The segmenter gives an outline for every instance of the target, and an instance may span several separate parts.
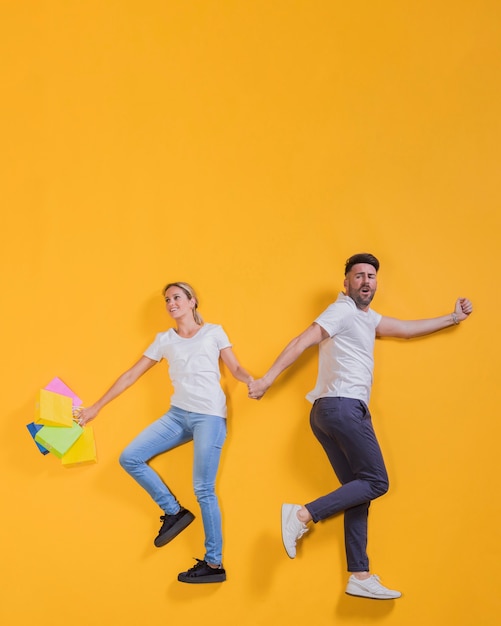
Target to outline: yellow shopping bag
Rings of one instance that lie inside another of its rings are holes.
[[[35,423],[47,426],[57,426],[72,427],[73,421],[72,409],[73,405],[71,397],[66,396],[44,389],[40,389],[38,393],[36,408]]]
[[[62,457],[62,464],[67,468],[85,464],[96,463],[97,461],[96,449],[93,430],[92,426],[85,426],[82,434],[75,443]]]

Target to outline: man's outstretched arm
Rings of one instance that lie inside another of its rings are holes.
[[[472,304],[467,298],[458,298],[452,313],[434,318],[415,320],[403,320],[387,317],[382,318],[376,329],[376,333],[378,337],[391,337],[408,339],[433,333],[451,326],[457,325],[468,318],[473,309]]]
[[[253,381],[248,384],[249,392],[249,397],[253,399],[260,399],[281,373],[296,361],[299,356],[308,348],[318,344],[329,336],[327,332],[321,327],[317,323],[313,323],[302,333],[291,341],[284,349],[277,358],[266,374],[261,378]]]

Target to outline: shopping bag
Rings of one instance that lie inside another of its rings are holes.
[[[75,443],[62,457],[62,464],[67,468],[85,464],[96,463],[97,461],[96,449],[93,430],[92,426],[85,426],[82,434]]]
[[[38,393],[35,417],[35,423],[47,426],[60,426],[71,427],[73,423],[72,407],[73,408],[72,398],[44,389],[40,389]]]
[[[46,385],[44,389],[50,391],[72,398],[73,407],[79,407],[82,405],[82,401],[59,377],[55,377]]]
[[[29,423],[31,424],[27,424],[27,428],[40,452],[44,455],[48,455],[49,451],[35,440],[36,433],[44,426],[33,423]]]
[[[83,428],[74,421],[71,427],[49,426],[45,426],[36,433],[35,437],[35,441],[47,449],[60,459],[68,451],[83,434]]]

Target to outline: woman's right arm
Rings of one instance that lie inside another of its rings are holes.
[[[102,397],[92,405],[86,408],[80,409],[77,414],[79,424],[83,426],[95,418],[103,407],[114,399],[133,384],[147,371],[158,362],[145,356],[142,356],[133,366],[122,374]]]

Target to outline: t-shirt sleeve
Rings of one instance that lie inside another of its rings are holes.
[[[374,328],[378,328],[377,327],[382,319],[383,316],[380,314],[376,312],[371,309],[371,314],[374,321]]]
[[[217,344],[219,351],[225,348],[232,347],[232,344],[222,326],[218,325],[215,328]]]
[[[350,314],[350,309],[345,305],[337,303],[333,303],[322,313],[314,320],[321,327],[332,337],[342,331],[345,326],[345,322]]]
[[[155,339],[151,345],[147,348],[143,355],[155,361],[160,361],[163,357],[161,346],[161,339],[162,333],[158,333]]]

